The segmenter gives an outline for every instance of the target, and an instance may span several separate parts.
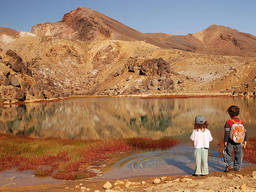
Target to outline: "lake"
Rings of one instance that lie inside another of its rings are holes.
[[[134,137],[159,139],[165,137],[172,137],[178,140],[180,144],[171,149],[163,151],[144,152],[127,157],[115,163],[112,170],[102,175],[106,178],[119,178],[125,173],[126,176],[169,175],[189,174],[193,172],[193,149],[189,137],[193,129],[193,124],[195,116],[199,114],[206,116],[214,140],[211,144],[211,149],[209,153],[209,161],[210,171],[219,171],[224,169],[221,156],[215,150],[217,146],[223,139],[224,131],[223,127],[225,122],[229,117],[226,110],[230,105],[239,105],[241,113],[240,118],[244,120],[250,137],[256,137],[256,98],[223,97],[181,98],[157,98],[119,97],[113,98],[101,97],[99,98],[80,98],[44,103],[36,103],[17,106],[4,106],[0,107],[0,131],[3,133],[10,133],[16,135],[23,135],[33,137],[48,138],[46,137],[90,140],[100,139],[123,138],[129,138]]]
[[[221,141],[223,137],[223,128],[225,121],[229,118],[226,110],[230,105],[234,104],[239,106],[241,110],[241,119],[245,121],[249,136],[256,136],[256,131],[255,127],[256,123],[256,98],[251,98],[247,99],[235,97],[218,97],[196,98],[166,98],[160,99],[124,98],[104,98],[84,98],[65,100],[56,102],[28,104],[17,106],[5,106],[0,107],[0,131],[3,133],[11,133],[15,135],[24,135],[34,137],[49,137],[92,140],[97,139],[102,139],[140,137],[148,137],[157,139],[163,137],[173,137],[177,138],[181,141],[188,141],[193,128],[194,117],[199,114],[205,115],[210,126],[209,127],[216,141]]]

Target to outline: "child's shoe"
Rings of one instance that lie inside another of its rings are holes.
[[[225,170],[223,171],[225,172],[229,172],[233,170],[233,167],[231,166],[227,166]]]

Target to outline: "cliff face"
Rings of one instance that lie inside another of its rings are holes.
[[[160,94],[208,93],[247,94],[255,94],[256,80],[255,72],[256,58],[245,55],[255,55],[254,43],[255,37],[226,27],[212,26],[201,32],[184,36],[178,36],[167,34],[143,34],[120,23],[102,14],[87,8],[79,8],[65,15],[61,21],[56,23],[46,23],[37,25],[32,28],[33,33],[26,33],[0,27],[0,101],[45,99],[81,95],[120,95],[143,94],[149,95]],[[234,54],[244,56],[225,56]],[[219,54],[214,55],[209,53]]]

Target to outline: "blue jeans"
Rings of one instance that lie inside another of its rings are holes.
[[[233,165],[235,169],[236,170],[240,170],[242,166],[243,153],[242,144],[233,144],[229,142],[227,144],[226,150],[226,154],[227,166],[231,166]],[[232,152],[234,148],[234,161],[232,157]]]
[[[194,174],[197,175],[207,175],[209,173],[208,168],[208,149],[204,148],[195,148],[194,150],[195,166],[195,170]]]

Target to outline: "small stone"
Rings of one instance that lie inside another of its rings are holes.
[[[252,174],[252,176],[255,180],[256,178],[256,171],[253,171]]]
[[[192,181],[192,179],[188,178],[183,178],[179,181],[184,182]]]
[[[165,176],[164,176],[160,178],[163,182],[164,181],[168,178]]]
[[[124,181],[118,180],[114,183],[115,187],[117,185],[123,185],[124,183]]]
[[[244,176],[240,174],[236,174],[236,176],[242,179],[243,177]]]
[[[142,181],[141,183],[142,185],[146,184],[146,181]]]
[[[242,184],[244,185],[240,186],[240,189],[243,191],[247,190],[247,188],[246,184]]]
[[[94,190],[94,192],[101,192],[98,190]]]
[[[112,185],[108,180],[103,186],[104,189],[111,189],[112,187]]]
[[[180,182],[180,178],[176,178],[178,179],[173,180],[173,182]]]
[[[227,174],[228,177],[233,177],[233,174],[229,174],[231,173]]]
[[[85,190],[86,188],[87,187],[81,186],[81,190]]]
[[[125,187],[128,188],[130,187],[131,182],[127,181],[125,184]]]
[[[12,181],[16,179],[15,175],[14,177],[10,177],[8,180]]]
[[[183,82],[183,80],[178,80],[177,84],[182,84]]]
[[[83,184],[81,183],[78,185],[83,186]]]
[[[162,183],[161,182],[161,180],[159,178],[155,178],[157,179],[154,179],[153,183],[156,184]]]

